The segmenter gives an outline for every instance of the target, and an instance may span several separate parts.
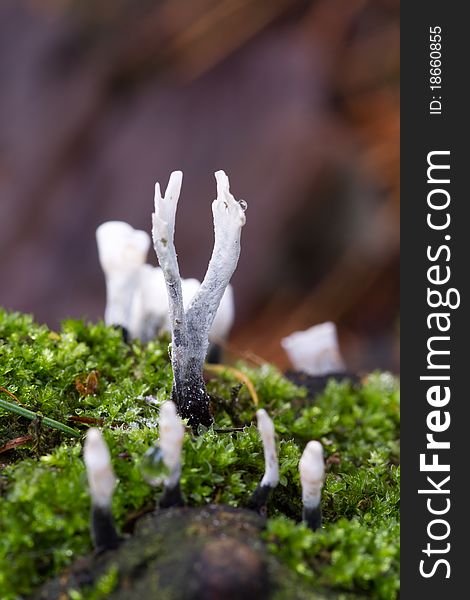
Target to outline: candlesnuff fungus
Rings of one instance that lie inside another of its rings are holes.
[[[189,424],[195,429],[201,424],[207,426],[213,422],[209,409],[209,399],[203,379],[203,368],[209,344],[209,333],[222,298],[237,264],[240,252],[240,241],[241,229],[245,222],[244,206],[235,200],[229,190],[229,179],[223,171],[217,171],[215,175],[217,183],[217,197],[212,204],[215,238],[213,251],[205,277],[191,301],[189,307],[185,311],[181,280],[174,242],[175,215],[182,182],[182,172],[176,171],[171,174],[167,188],[163,198],[158,181],[155,186],[155,208],[152,232],[154,247],[165,278],[168,294],[170,323],[172,336],[171,357],[173,372],[173,385],[172,396],[177,406],[180,417],[188,419]]]
[[[116,479],[112,467],[108,448],[99,430],[95,428],[90,428],[87,433],[84,449],[84,460],[86,467],[89,486],[92,502],[92,515],[91,522],[92,536],[96,550],[101,551],[116,548],[121,541],[115,529],[111,511],[111,504],[113,492],[116,484]]]
[[[144,479],[151,485],[159,485],[163,482],[164,492],[159,504],[161,508],[167,508],[171,506],[183,506],[184,502],[182,497],[179,483],[181,471],[181,454],[184,436],[184,426],[177,414],[175,404],[171,401],[167,401],[160,407],[159,424],[159,443],[149,450],[144,457],[143,466]]]
[[[159,442],[146,453],[142,465],[143,475],[147,482],[154,487],[163,483],[164,491],[158,506],[165,508],[184,505],[179,483],[181,472],[181,456],[184,433],[184,426],[177,414],[175,404],[171,401],[167,401],[160,407],[159,428]],[[276,487],[279,481],[279,468],[275,442],[274,424],[264,409],[257,411],[258,428],[263,446],[265,465],[265,472],[260,482],[248,503],[248,508],[264,513],[270,492]]]
[[[139,282],[139,272],[146,259],[150,243],[149,235],[144,231],[136,230],[126,223],[118,221],[108,221],[99,226],[96,231],[96,238],[100,263],[105,275],[106,285],[106,298],[105,321],[107,325],[121,326],[126,336],[130,327],[132,303],[135,292]]]
[[[160,407],[158,444],[147,453],[150,464],[157,467],[157,475],[152,482],[151,467],[147,472],[149,483],[163,483],[164,489],[158,509],[142,516],[136,522],[133,535],[124,540],[118,537],[112,522],[110,506],[115,480],[110,463],[109,452],[98,430],[90,429],[87,435],[84,453],[93,504],[92,534],[96,549],[114,551],[81,559],[64,573],[44,586],[35,597],[39,600],[59,600],[67,596],[69,590],[77,590],[77,596],[96,588],[111,571],[114,577],[105,597],[110,599],[137,598],[152,600],[160,597],[191,600],[229,598],[233,600],[312,597],[304,592],[296,594],[300,580],[285,582],[286,573],[274,557],[270,556],[261,535],[266,526],[265,504],[270,490],[278,483],[279,475],[273,423],[264,409],[257,412],[258,428],[263,445],[265,461],[265,472],[250,502],[250,509],[213,504],[200,507],[185,507],[179,488],[184,427],[172,402],[168,401]],[[303,488],[304,518],[312,528],[319,526],[319,505],[323,466],[321,446],[316,442],[309,442],[299,464]],[[165,463],[164,478],[159,465],[153,461],[157,457]]]
[[[323,453],[322,445],[317,441],[309,441],[306,446],[299,462],[299,468],[302,490],[303,512],[303,519],[312,530],[317,529],[321,524],[321,491],[323,486],[325,473]]]
[[[167,401],[160,406],[159,423],[159,443],[148,450],[142,461],[143,476],[150,485],[155,486],[163,484],[163,494],[159,502],[160,508],[181,507],[185,504],[180,490],[181,456],[185,430],[182,422],[176,411],[176,405],[171,401]],[[90,428],[87,433],[84,448],[84,456],[92,504],[92,513],[91,528],[95,549],[101,551],[115,548],[123,541],[116,532],[111,511],[111,503],[116,480],[111,464],[109,451],[100,431],[95,428]],[[274,424],[264,409],[259,409],[257,413],[258,427],[263,446],[265,465],[265,472],[247,506],[265,515],[267,502],[270,492],[277,486],[279,479],[279,468],[275,442]],[[306,458],[307,466],[307,478],[312,467],[310,459]],[[311,496],[311,489],[307,497],[307,503]],[[305,506],[307,511],[310,504]]]
[[[265,464],[265,472],[261,481],[255,490],[248,506],[261,512],[265,512],[266,506],[270,493],[277,485],[279,481],[279,468],[276,448],[274,424],[264,409],[259,409],[257,413],[258,430],[262,439]]]
[[[282,339],[281,343],[295,369],[306,373],[313,376],[326,375],[332,373],[339,373],[345,371],[345,366],[339,348],[335,323],[330,322],[326,322],[321,324],[313,326],[304,331],[297,331]]]

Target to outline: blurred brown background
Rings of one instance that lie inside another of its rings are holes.
[[[337,321],[344,355],[352,369],[383,367],[398,371],[399,157],[399,6],[396,0],[1,0],[0,13],[0,305],[29,313],[54,327],[65,317],[101,318],[104,308],[104,281],[98,264],[94,231],[104,220],[119,219],[149,231],[155,179],[166,185],[170,171],[182,168],[184,179],[177,221],[176,242],[183,277],[203,277],[212,247],[211,202],[215,196],[214,171],[222,168],[229,174],[233,194],[249,203],[240,262],[233,280],[237,304],[237,321],[230,342],[233,353],[250,351],[283,367],[288,363],[278,343],[282,336],[325,320]]]

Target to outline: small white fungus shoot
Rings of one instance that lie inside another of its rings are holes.
[[[96,232],[99,260],[105,276],[106,284],[106,298],[105,321],[106,325],[119,325],[128,330],[130,326],[131,312],[133,297],[138,285],[140,267],[145,263],[146,258],[150,244],[150,236],[144,231],[136,230],[126,223],[119,221],[110,221],[104,223],[97,228]]]
[[[306,509],[311,509],[316,508],[320,505],[321,499],[321,492],[324,481],[325,471],[322,445],[317,441],[310,441],[306,446],[299,462],[299,468],[302,491],[302,498],[303,504]]]
[[[258,430],[262,439],[265,464],[265,472],[260,484],[262,486],[267,486],[271,488],[276,487],[279,481],[279,468],[276,448],[275,435],[275,431],[273,422],[264,409],[261,409],[256,412],[257,418]]]
[[[86,467],[88,482],[93,504],[101,508],[110,509],[112,497],[116,482],[116,478],[112,468],[109,450],[104,440],[100,431],[96,428],[90,428],[87,433],[84,448],[84,460]]]
[[[181,455],[185,429],[183,423],[177,414],[175,404],[171,401],[164,402],[160,408],[159,425],[159,445],[163,454],[163,461],[168,470],[169,474],[164,481],[165,487],[173,487],[178,483],[181,471]]]

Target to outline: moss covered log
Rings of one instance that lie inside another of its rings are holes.
[[[119,481],[112,505],[120,531],[130,532],[139,517],[154,508],[158,499],[143,479],[140,468],[143,455],[156,440],[159,406],[171,396],[172,376],[166,338],[143,345],[138,341],[125,345],[119,331],[102,325],[68,320],[57,333],[35,323],[30,316],[0,311],[0,374],[1,398],[10,403],[17,403],[38,415],[34,420],[0,407],[0,589],[4,600],[30,598],[46,580],[52,579],[80,557],[92,554],[89,526],[90,499],[87,491],[81,439],[47,425],[44,416],[84,434],[89,425],[102,427]],[[258,394],[260,406],[267,409],[275,424],[279,442],[280,482],[268,505],[268,520],[258,536],[270,559],[309,590],[336,597],[346,594],[389,600],[398,598],[399,530],[399,405],[397,381],[387,373],[373,373],[359,383],[330,380],[323,391],[313,398],[305,386],[295,386],[270,365],[254,368],[243,363],[236,366],[251,380]],[[254,421],[256,408],[245,386],[240,389],[231,371],[214,374],[207,384],[215,427],[200,431],[198,436],[187,433],[183,450],[182,491],[189,505],[201,509],[210,504],[244,507],[264,471],[263,452]],[[323,529],[313,533],[301,524],[301,496],[297,466],[302,450],[309,439],[319,439],[325,448],[327,475],[323,493]],[[101,572],[101,578],[82,591],[69,589],[70,599],[106,598],[106,590],[120,586],[119,569]],[[226,434],[215,430],[243,428]],[[182,551],[181,564],[189,557]]]

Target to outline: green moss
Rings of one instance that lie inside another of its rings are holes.
[[[362,386],[330,381],[325,392],[312,403],[305,391],[288,382],[275,368],[267,365],[254,369],[240,363],[237,367],[253,381],[261,403],[273,417],[279,439],[280,483],[270,502],[266,537],[271,551],[293,572],[305,580],[335,590],[344,590],[386,600],[398,597],[399,411],[397,381],[388,374],[372,374]],[[171,393],[171,368],[168,355],[168,339],[157,340],[144,346],[137,342],[125,345],[119,332],[104,325],[67,321],[57,333],[35,323],[29,316],[0,311],[0,384],[31,410],[85,432],[87,425],[68,420],[70,416],[101,420],[119,481],[112,507],[120,528],[141,511],[155,505],[155,492],[141,479],[140,462],[146,450],[155,442],[159,406]],[[90,504],[81,454],[82,440],[0,409],[0,445],[31,432],[32,444],[0,454],[0,531],[0,585],[3,600],[25,598],[37,585],[92,548],[88,529]],[[214,399],[216,428],[245,426],[242,432],[218,434],[211,429],[194,438],[188,433],[185,440],[182,487],[189,504],[220,503],[243,506],[263,473],[263,452],[253,420],[256,408],[246,388],[236,389],[237,382],[228,371],[209,382],[208,389]],[[299,523],[301,512],[298,460],[307,440],[318,439],[323,443],[329,466],[323,496],[324,527],[314,534]],[[87,375],[96,370],[99,386],[87,386]],[[110,572],[101,586],[113,585],[115,575]]]
[[[68,592],[71,600],[105,600],[113,590],[115,590],[119,581],[119,571],[116,564],[111,564],[107,571],[101,576],[94,587],[95,588],[86,594],[74,589],[70,589]]]

